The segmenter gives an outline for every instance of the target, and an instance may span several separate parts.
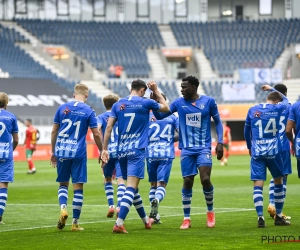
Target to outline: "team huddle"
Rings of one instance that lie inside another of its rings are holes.
[[[107,218],[116,215],[116,222],[113,228],[113,233],[127,233],[124,222],[133,204],[146,229],[151,229],[152,224],[160,224],[159,206],[165,197],[173,160],[175,156],[174,142],[179,141],[181,171],[183,179],[182,195],[183,219],[180,229],[187,229],[191,227],[191,206],[194,178],[199,173],[207,209],[207,226],[211,228],[215,226],[214,199],[214,187],[210,179],[212,167],[211,142],[211,119],[213,119],[217,136],[216,156],[219,161],[223,158],[223,127],[215,100],[208,96],[197,94],[199,83],[197,78],[190,76],[182,79],[181,88],[182,97],[178,98],[169,105],[166,101],[167,97],[158,90],[156,83],[152,81],[147,84],[141,80],[132,81],[130,95],[120,99],[115,95],[109,95],[103,98],[106,112],[97,116],[92,108],[85,103],[88,97],[88,88],[83,84],[77,84],[74,89],[74,101],[63,104],[56,111],[51,137],[52,156],[49,163],[57,169],[58,195],[60,214],[57,228],[61,230],[65,227],[69,215],[67,209],[70,176],[73,184],[73,217],[71,231],[83,231],[79,223],[84,194],[83,187],[87,180],[86,135],[90,127],[99,151],[99,162],[102,167],[105,180],[105,192],[108,204]],[[297,157],[300,157],[299,143],[300,139],[300,124],[297,103],[291,107],[285,95],[287,91],[279,84],[276,90],[265,84],[262,89],[269,92],[267,103],[254,106],[249,110],[245,124],[245,137],[251,160],[251,178],[254,182],[253,198],[258,217],[258,227],[265,227],[263,212],[263,198],[262,193],[263,183],[266,179],[266,167],[268,167],[273,177],[270,184],[270,204],[267,211],[274,217],[275,225],[291,225],[282,212],[285,195],[287,174],[291,174],[291,160],[289,140],[291,141]],[[6,204],[8,183],[13,181],[13,150],[18,146],[18,127],[16,117],[6,110],[9,98],[4,92],[0,94],[0,223]],[[148,180],[150,184],[149,199],[151,208],[149,216],[147,216],[139,190],[139,181],[144,178],[145,162],[147,166]],[[114,203],[113,175],[117,180],[117,204]],[[150,99],[144,97],[147,88],[152,91]],[[293,128],[295,133],[295,144],[293,137]]]

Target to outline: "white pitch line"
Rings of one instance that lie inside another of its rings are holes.
[[[7,204],[6,207],[11,206],[45,206],[54,206],[59,207],[59,204]],[[172,209],[182,209],[182,206],[163,206],[163,205],[159,207],[161,208]],[[85,207],[108,207],[108,205],[99,205],[87,204],[82,205]],[[235,210],[240,209],[244,209],[242,208],[215,208],[213,209],[224,210],[229,210],[233,209]],[[201,207],[193,206],[190,208],[195,209],[207,209],[207,207]]]
[[[55,225],[49,225],[45,226],[39,226],[35,227],[21,228],[9,229],[0,231],[0,233],[6,232],[17,231],[30,230],[48,228],[54,228],[57,226]],[[227,211],[223,211],[215,212],[216,214],[225,213],[239,212],[252,211],[256,209],[252,209],[242,208],[242,209]],[[99,220],[101,221],[83,222],[79,225],[90,224],[105,223],[109,222],[113,222],[116,220]],[[179,216],[183,216],[182,212],[181,214],[177,214],[161,216],[161,218],[175,217]],[[202,215],[207,213],[205,212],[202,212],[198,213],[191,213],[191,215]],[[130,220],[137,220],[141,218],[129,218],[125,220],[127,221]],[[66,224],[66,226],[70,226],[70,224]],[[2,227],[1,225],[0,228]]]

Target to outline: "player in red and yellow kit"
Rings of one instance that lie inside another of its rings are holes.
[[[225,151],[224,156],[221,161],[221,164],[222,166],[227,165],[229,154],[229,152],[231,144],[231,131],[229,127],[228,127],[226,122],[224,120],[223,123],[223,140]]]
[[[36,171],[36,169],[32,160],[32,157],[33,153],[36,149],[37,140],[39,139],[39,131],[33,126],[32,125],[32,120],[30,119],[26,119],[25,122],[26,127],[27,127],[24,144],[25,146],[26,152],[26,156],[28,163],[28,165],[29,169],[27,173],[30,174],[34,174]]]

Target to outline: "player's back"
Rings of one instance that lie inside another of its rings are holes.
[[[285,151],[290,151],[290,143],[286,135],[286,126],[289,114],[289,109],[290,111],[291,104],[289,104],[287,108],[281,113],[279,124],[279,132],[280,138],[282,145],[282,150]]]
[[[154,108],[157,110],[159,109],[160,105],[152,100],[141,97],[135,96],[130,96],[123,98],[113,105],[112,112],[111,116],[117,118],[118,122],[118,132],[119,136],[118,151],[123,152],[132,149],[142,149],[147,147],[148,141],[149,115],[150,109]]]
[[[59,157],[68,158],[86,158],[86,135],[89,127],[93,128],[97,128],[97,122],[94,110],[89,106],[83,102],[75,101],[71,101],[60,106],[57,111],[53,122],[59,124],[59,129],[56,143],[55,148],[55,155]]]
[[[281,153],[282,149],[279,132],[279,123],[281,114],[283,110],[279,109],[276,105],[264,103],[265,104],[259,104],[249,109],[248,115],[246,119],[246,125],[251,125],[252,146],[251,148],[252,156],[261,157],[269,157]]]
[[[19,132],[18,131],[17,121],[15,115],[5,110],[0,110],[0,159],[12,159],[13,157],[12,132],[13,133]]]
[[[110,139],[108,143],[108,151],[110,155],[110,158],[116,158],[117,156],[118,135],[118,122],[116,122],[112,130]],[[107,126],[108,118],[110,117],[111,113],[111,111],[106,111],[98,116],[98,124],[101,124],[101,129],[102,135],[104,138],[105,131]]]
[[[148,134],[149,136],[149,143],[147,149],[147,157],[152,158],[164,157],[173,158],[175,157],[174,142],[174,137],[175,129],[179,129],[179,120],[175,115],[171,115],[161,120],[156,119],[151,111],[149,118],[150,125]]]
[[[287,119],[294,121],[296,126],[295,129],[294,134],[295,132],[294,143],[296,152],[296,156],[299,157],[300,155],[300,101],[298,101],[291,106],[289,110],[289,118]]]

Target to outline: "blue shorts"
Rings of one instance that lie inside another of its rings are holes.
[[[0,162],[0,182],[13,182],[14,178],[14,163],[13,159],[1,159]]]
[[[268,168],[273,178],[285,177],[283,163],[281,154],[277,154],[276,156],[270,157],[256,157],[258,158],[251,157],[251,179],[252,181],[257,180],[261,180],[265,181],[266,179],[266,175],[267,173],[266,168]]]
[[[187,150],[182,149],[180,158],[181,162],[181,167],[182,177],[193,176],[197,175],[198,173],[198,168],[204,166],[212,167],[212,160],[211,151],[209,150],[201,150],[195,153],[191,152],[187,152],[189,151]]]
[[[105,178],[108,177],[112,177],[114,170],[116,170],[116,178],[121,178],[122,176],[122,175],[118,159],[116,158],[110,158],[107,164],[104,165],[103,171]]]
[[[56,180],[58,182],[69,182],[71,176],[72,180],[72,183],[86,183],[87,181],[87,159],[85,158],[76,159],[58,158],[57,161],[57,174],[58,176]]]
[[[134,150],[129,150],[125,152],[119,152],[118,155],[119,162],[122,174],[124,180],[127,180],[127,176],[131,176],[136,177],[140,179],[144,179],[144,173],[145,165],[144,160],[145,162],[145,149],[136,149]]]
[[[292,173],[292,168],[291,159],[291,155],[290,151],[283,151],[281,154],[284,168],[283,170],[285,175],[293,174]]]
[[[171,158],[147,158],[147,169],[149,178],[149,182],[158,182],[162,181],[166,183],[167,184],[169,179],[172,166],[172,163],[173,159]]]

